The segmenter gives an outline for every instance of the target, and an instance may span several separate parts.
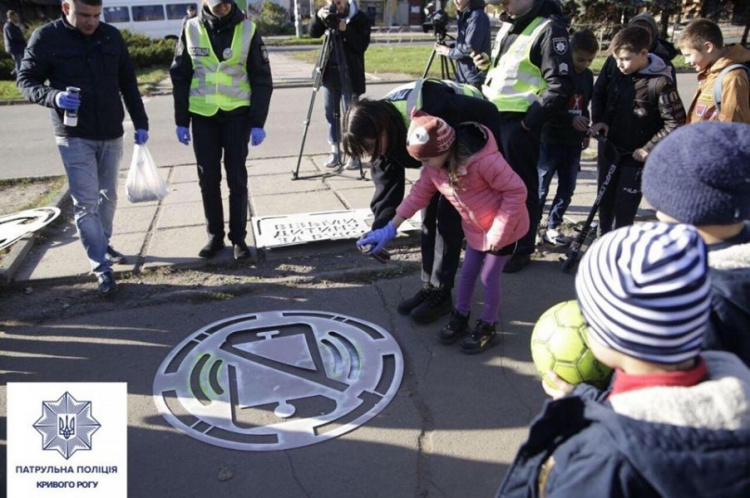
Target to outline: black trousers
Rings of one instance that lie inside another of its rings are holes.
[[[225,235],[223,209],[220,186],[222,178],[221,163],[223,157],[229,191],[229,240],[233,243],[244,242],[247,234],[248,202],[247,174],[246,161],[248,154],[248,147],[250,124],[246,115],[227,115],[220,112],[211,118],[192,114],[193,149],[196,157],[199,181],[202,197],[207,231],[210,242],[222,241]]]
[[[600,233],[604,234],[621,227],[632,225],[638,210],[642,196],[641,187],[641,177],[643,169],[643,164],[630,157],[625,157],[620,160],[617,168],[610,181],[607,190],[601,200],[599,208],[599,221]],[[610,160],[605,158],[598,160],[597,164],[598,178],[598,186],[600,187],[604,180],[611,164]]]
[[[452,289],[459,264],[464,235],[461,222],[461,216],[452,204],[438,192],[431,200],[429,204],[422,212],[421,254],[422,258],[422,282],[446,289]]]
[[[526,206],[529,214],[530,226],[527,234],[518,241],[516,254],[525,255],[533,254],[535,250],[535,238],[541,215],[538,196],[539,182],[537,166],[539,161],[541,143],[539,133],[534,131],[526,131],[521,125],[523,114],[516,115],[503,114],[500,127],[501,140],[502,142],[499,146],[503,155],[512,168],[521,178],[527,189]]]

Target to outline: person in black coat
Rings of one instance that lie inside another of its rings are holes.
[[[341,37],[347,69],[353,95],[344,97],[356,101],[365,91],[365,73],[364,54],[370,44],[371,22],[367,15],[359,10],[354,0],[329,0],[327,5],[318,10],[310,28],[310,37],[317,38],[323,36],[329,25],[334,25],[327,19],[331,15],[336,15],[338,18],[337,29],[333,32]],[[341,77],[339,70],[340,64],[336,59],[336,54],[332,53],[323,73],[323,91],[325,115],[328,126],[328,141],[331,145],[331,156],[325,166],[331,168],[338,167],[341,163],[339,142],[341,133],[337,110],[339,109],[342,96]],[[358,161],[352,160],[347,165],[348,170],[360,168]],[[332,6],[335,6],[336,13],[332,14]]]
[[[126,259],[110,245],[117,200],[117,187],[123,148],[124,101],[134,125],[136,144],[145,144],[148,139],[148,120],[139,90],[133,64],[126,45],[119,30],[98,20],[102,10],[101,0],[64,0],[61,18],[36,29],[32,35],[17,77],[17,86],[27,100],[49,108],[56,140],[66,172],[74,208],[76,226],[93,272],[99,280],[99,293],[106,296],[117,289],[111,266]],[[77,123],[64,119],[64,112],[77,112]],[[76,86],[79,91],[68,89]]]
[[[20,67],[23,57],[25,48],[27,44],[20,26],[20,19],[18,13],[12,10],[7,10],[7,20],[4,26],[3,30],[5,50],[13,58],[15,67],[14,71],[16,75]]]

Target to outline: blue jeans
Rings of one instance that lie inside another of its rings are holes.
[[[551,144],[541,143],[540,156],[538,167],[539,181],[539,216],[542,216],[552,178],[557,172],[558,178],[558,188],[552,203],[547,222],[547,229],[556,229],[563,222],[563,216],[567,209],[574,193],[580,164],[581,146],[568,144]]]
[[[328,126],[328,140],[329,144],[336,144],[340,142],[341,132],[341,122],[343,119],[343,113],[341,109],[341,103],[342,93],[338,70],[330,70],[325,72],[322,84],[325,116]],[[352,101],[358,101],[358,95],[352,95]]]
[[[103,140],[93,140],[71,137],[55,137],[64,164],[68,180],[70,193],[73,200],[75,221],[79,236],[83,245],[93,272],[98,276],[111,270],[111,265],[105,256],[112,232],[113,222],[117,201],[117,188],[120,164],[123,154],[123,139]]]

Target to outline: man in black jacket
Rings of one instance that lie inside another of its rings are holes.
[[[192,121],[195,154],[209,241],[199,252],[200,258],[213,258],[224,246],[225,231],[222,200],[220,187],[222,152],[229,190],[229,239],[232,243],[234,258],[238,260],[248,258],[250,253],[246,243],[248,207],[247,171],[248,141],[254,146],[260,145],[265,137],[264,125],[267,117],[273,87],[271,71],[266,48],[252,21],[248,20],[232,0],[205,0],[199,15],[189,20],[185,24],[170,71],[173,87],[177,140],[187,146],[191,139],[189,127]]]
[[[111,247],[112,224],[116,207],[119,167],[123,152],[123,99],[134,124],[136,144],[145,144],[148,139],[148,120],[138,87],[134,68],[122,36],[117,29],[99,21],[102,8],[101,0],[65,0],[62,6],[62,18],[39,28],[33,33],[18,75],[17,85],[27,100],[50,108],[56,141],[65,167],[74,208],[76,225],[93,271],[98,277],[100,294],[105,295],[116,291],[111,264],[124,262],[125,257]],[[63,122],[63,111],[78,111],[77,125],[69,126]],[[68,87],[78,87],[80,92],[68,91]]]
[[[504,0],[506,11],[501,18],[503,22],[490,57],[478,53],[474,58],[479,68],[489,69],[483,89],[485,97],[497,105],[501,115],[501,150],[506,159],[523,180],[529,193],[527,200],[530,222],[529,232],[519,241],[517,250],[504,269],[505,273],[518,272],[530,263],[533,254],[537,229],[540,219],[537,166],[540,152],[540,133],[543,124],[552,118],[564,114],[574,86],[570,77],[573,66],[566,25],[560,6],[555,0]]]
[[[338,117],[342,95],[341,76],[349,78],[353,95],[343,95],[344,99],[348,98],[355,102],[365,91],[365,83],[364,54],[370,43],[371,23],[366,14],[359,10],[355,1],[339,0],[328,0],[327,5],[318,10],[310,28],[310,37],[317,38],[323,36],[329,26],[336,25],[334,34],[341,37],[348,74],[340,75],[340,63],[336,60],[335,53],[332,53],[323,73],[323,91],[325,115],[328,126],[328,141],[331,146],[331,155],[325,166],[331,168],[337,167],[341,164],[340,151],[340,121]],[[359,169],[359,161],[350,160],[346,169]],[[327,17],[336,15],[338,22],[332,24]],[[335,14],[331,11],[335,5]]]
[[[10,54],[14,61],[14,71],[16,75],[20,67],[26,45],[26,41],[20,26],[20,19],[18,13],[12,10],[7,10],[7,20],[3,28],[5,51]]]
[[[457,34],[455,44],[451,47],[437,43],[434,48],[438,54],[456,60],[456,82],[471,84],[480,90],[485,78],[485,73],[477,68],[472,59],[472,53],[489,53],[491,44],[490,20],[484,11],[485,5],[484,0],[453,0],[458,13],[457,22]]]

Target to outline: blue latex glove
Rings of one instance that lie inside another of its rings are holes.
[[[251,145],[256,146],[260,145],[263,141],[265,139],[266,135],[265,131],[261,128],[252,128],[251,130],[250,137]]]
[[[368,232],[356,242],[357,247],[360,247],[364,245],[375,245],[368,253],[369,254],[377,253],[391,240],[396,237],[397,231],[391,220],[385,227]]]
[[[78,94],[71,93],[66,91],[62,91],[55,95],[55,103],[58,108],[65,110],[77,110],[80,106],[80,98]]]
[[[190,132],[188,127],[177,126],[176,131],[177,138],[179,142],[185,145],[189,145],[191,138]]]
[[[135,144],[140,145],[145,145],[149,138],[149,135],[147,130],[139,129],[135,131]]]

